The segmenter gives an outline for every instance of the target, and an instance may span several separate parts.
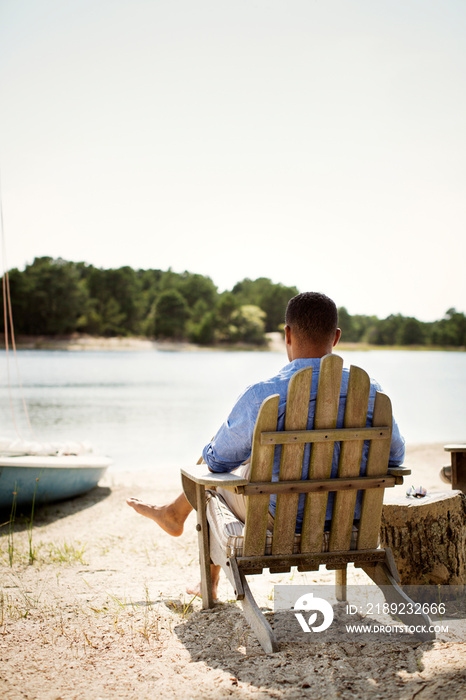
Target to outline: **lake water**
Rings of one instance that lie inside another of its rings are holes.
[[[165,467],[176,467],[196,461],[203,447],[226,417],[237,396],[248,384],[270,377],[286,364],[286,356],[277,352],[97,352],[19,351],[17,355],[23,391],[37,440],[90,442],[114,460],[114,469],[155,469],[162,474]],[[392,400],[395,416],[408,443],[446,443],[466,440],[466,352],[419,352],[378,350],[365,352],[351,351],[340,352],[346,363],[358,365],[379,381]],[[1,436],[16,438],[8,396],[8,377],[4,350],[0,359],[0,384],[2,395],[0,408]],[[24,439],[31,439],[22,413],[13,355],[9,353],[16,419]]]

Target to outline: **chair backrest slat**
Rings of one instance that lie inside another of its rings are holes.
[[[272,476],[275,445],[261,445],[261,432],[276,430],[278,417],[279,395],[275,394],[265,399],[259,411],[254,430],[251,457],[251,470],[250,481],[270,481]],[[269,494],[247,497],[246,514],[246,521],[244,535],[244,556],[252,556],[263,555],[265,551],[269,504]]]
[[[316,402],[314,424],[314,429],[334,429],[337,423],[343,362],[342,358],[336,355],[328,355],[322,359],[319,372],[319,379]],[[322,543],[328,497],[328,493],[316,494],[307,494],[306,499],[303,520],[301,544],[301,552],[321,552]],[[317,443],[312,446],[308,479],[325,479],[330,478],[334,446],[334,442],[328,443]]]
[[[349,376],[344,419],[344,428],[364,427],[366,423],[370,390],[370,379],[365,371],[355,366],[351,366]],[[335,495],[329,545],[329,551],[344,551],[350,548],[357,491],[338,491]],[[359,477],[364,440],[342,442],[341,446],[338,471],[338,477]]]
[[[303,430],[307,429],[312,376],[312,368],[305,368],[293,374],[288,387],[284,430]],[[294,541],[299,494],[283,494],[277,496],[272,545],[272,555],[292,554]],[[305,444],[290,444],[282,447],[279,477],[279,481],[300,480],[301,476]]]
[[[377,547],[381,519],[384,491],[377,489],[364,490],[362,503],[357,545],[358,549],[368,549]],[[366,476],[386,476],[389,460],[391,436],[384,440],[375,440],[370,442],[366,472]],[[374,427],[384,425],[392,427],[392,408],[389,396],[377,391],[375,399],[372,424]]]

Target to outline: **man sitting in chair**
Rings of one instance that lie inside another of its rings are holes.
[[[341,331],[338,327],[338,315],[335,303],[324,294],[310,292],[297,295],[288,302],[285,318],[285,335],[286,349],[289,362],[275,377],[248,387],[237,401],[230,414],[213,439],[203,450],[203,460],[212,472],[234,472],[248,479],[254,426],[262,402],[270,395],[279,394],[280,398],[277,430],[283,429],[287,391],[290,380],[294,373],[306,367],[313,367],[311,398],[309,409],[309,426],[312,427],[319,368],[321,358],[330,353],[340,339]],[[181,535],[185,521],[192,509],[184,494],[180,494],[173,502],[163,506],[150,505],[132,497],[126,501],[139,513],[153,520],[169,534],[175,537]],[[246,496],[218,488],[226,503],[239,520],[245,522],[246,508]],[[404,441],[394,420],[389,461],[392,466],[402,465],[404,456]],[[345,368],[343,372],[337,428],[342,426],[349,372]],[[376,391],[381,391],[380,386],[371,379],[368,421],[372,419],[372,413]],[[217,594],[220,566],[212,566],[212,592],[215,600]],[[305,499],[301,496],[298,511],[296,531],[300,533]],[[336,442],[332,465],[332,477],[337,476],[339,447]],[[274,478],[278,479],[280,457],[277,449],[273,468]],[[333,494],[329,494],[326,519],[331,520],[333,504]],[[275,512],[276,496],[271,496],[269,512],[272,519]],[[361,473],[363,475],[367,457],[367,445],[363,453]],[[186,589],[188,593],[200,594],[200,586]],[[355,521],[360,517],[360,501],[356,502]],[[304,464],[310,463],[305,452]],[[302,478],[307,478],[304,468]]]

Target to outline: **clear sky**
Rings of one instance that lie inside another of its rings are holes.
[[[105,267],[171,268],[210,275],[221,292],[245,277],[264,277],[305,290],[325,291],[352,313],[413,315],[424,321],[441,318],[450,306],[466,312],[466,88],[466,2],[458,0],[0,0],[0,169],[8,267],[22,267],[37,256],[48,255]]]

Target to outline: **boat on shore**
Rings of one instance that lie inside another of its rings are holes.
[[[10,510],[16,501],[16,506],[29,507],[51,503],[79,496],[93,489],[104,475],[111,462],[109,458],[95,453],[89,448],[76,449],[73,454],[68,447],[66,452],[53,447],[49,450],[42,448],[32,449],[25,445],[23,450],[14,448],[13,444],[0,450],[0,510]]]
[[[96,486],[111,463],[110,459],[96,453],[88,443],[45,443],[26,441],[21,439],[15,418],[13,407],[9,360],[9,343],[11,338],[12,351],[14,355],[18,386],[22,395],[22,386],[17,358],[8,269],[6,265],[6,250],[2,216],[0,216],[3,276],[2,280],[3,302],[3,341],[5,346],[9,396],[13,422],[19,439],[15,441],[0,437],[0,510],[14,509],[18,506],[31,507],[68,499],[84,494]],[[22,398],[24,414],[32,436],[34,436],[25,400]],[[0,215],[2,211],[0,195]]]

